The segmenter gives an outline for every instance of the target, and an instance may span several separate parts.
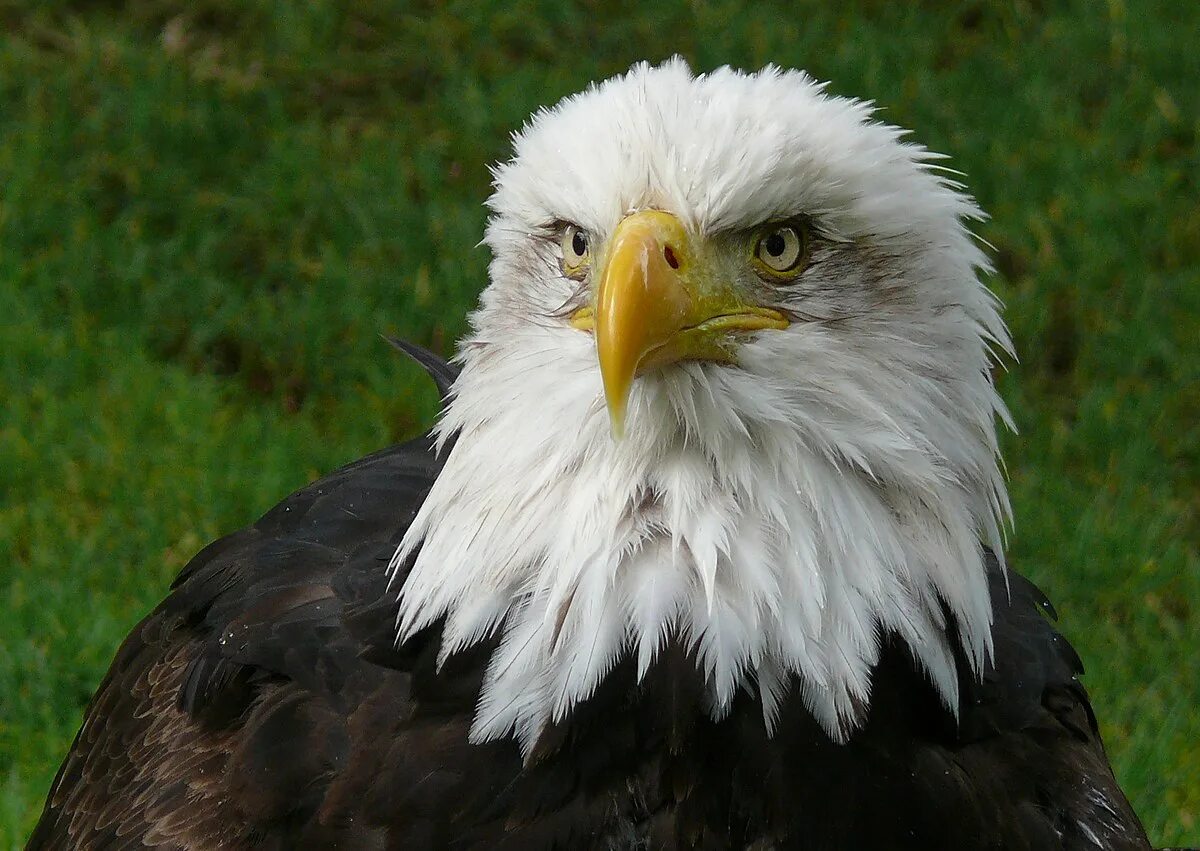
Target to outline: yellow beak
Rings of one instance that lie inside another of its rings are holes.
[[[599,362],[613,433],[622,437],[627,401],[634,378],[647,370],[684,360],[709,360],[733,362],[732,333],[787,328],[789,320],[779,311],[744,304],[728,281],[719,280],[703,254],[703,246],[696,250],[683,224],[671,213],[649,210],[630,215],[619,224],[608,245],[599,276],[593,311],[585,309],[576,314],[572,323],[579,328],[594,327]]]

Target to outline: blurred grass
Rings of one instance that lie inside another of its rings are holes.
[[[1200,612],[1200,286],[1200,55],[1188,34],[1200,32],[1198,2],[851,3],[838,5],[711,2],[635,4],[539,2],[475,3],[71,2],[29,4],[0,0],[0,534],[0,782],[0,848],[21,844],[90,696],[124,633],[161,597],[174,573],[205,542],[250,520],[291,489],[353,457],[425,427],[435,407],[425,379],[378,340],[387,331],[449,351],[486,276],[480,238],[490,162],[506,155],[507,136],[531,110],[640,60],[682,52],[695,66],[791,64],[832,80],[834,91],[878,100],[886,120],[916,128],[918,139],[950,154],[993,219],[980,229],[996,249],[996,279],[1023,360],[1001,380],[1022,432],[1006,441],[1017,517],[1010,558],[1049,592],[1080,655],[1116,770],[1156,842],[1200,844]]]

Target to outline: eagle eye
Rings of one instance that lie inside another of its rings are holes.
[[[588,233],[577,225],[569,224],[562,229],[560,241],[562,256],[562,269],[564,274],[571,278],[580,279],[586,272],[590,257],[590,238]]]
[[[789,279],[799,274],[808,259],[809,235],[807,228],[801,223],[790,223],[779,225],[773,225],[759,235],[754,245],[753,256],[754,264],[760,275],[770,280]]]

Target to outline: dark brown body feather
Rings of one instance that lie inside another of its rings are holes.
[[[889,644],[874,676],[869,720],[846,746],[832,743],[796,698],[786,701],[775,737],[765,736],[758,699],[742,693],[726,720],[709,720],[693,659],[680,647],[669,647],[640,684],[627,660],[564,723],[544,733],[526,764],[511,741],[472,745],[466,740],[491,644],[485,643],[435,668],[440,629],[432,628],[394,649],[395,590],[387,590],[387,563],[440,468],[426,440],[371,455],[294,494],[252,526],[206,547],[182,572],[166,600],[135,629],[121,648],[53,785],[30,849],[166,849],[799,848],[1145,849],[1150,846],[1109,768],[1073,651],[1042,614],[1050,605],[1031,583],[1010,572],[1011,594],[993,561],[996,662],[979,683],[962,670],[961,722],[956,724],[901,645]]]

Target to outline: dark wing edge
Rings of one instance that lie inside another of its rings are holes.
[[[421,346],[385,334],[383,339],[392,346],[412,359],[424,369],[437,386],[443,403],[447,401],[452,391],[452,387],[460,372],[458,367],[445,361],[437,355]]]
[[[1081,680],[1085,668],[1076,650],[1055,626],[1057,614],[1046,595],[1037,585],[1011,568],[1005,569],[989,551],[986,564],[993,609],[993,654],[980,678],[969,675],[970,666],[960,658],[960,718],[958,734],[964,756],[980,774],[1017,768],[1027,774],[1023,783],[1036,791],[1036,804],[1029,818],[1042,822],[1066,849],[1150,849],[1144,828],[1114,776],[1087,691]]]
[[[287,824],[299,835],[368,848],[380,840],[366,825],[322,821],[320,809],[329,795],[353,796],[356,790],[329,788],[353,748],[350,728],[371,713],[399,714],[409,698],[410,674],[387,666],[401,660],[402,651],[393,645],[396,596],[387,592],[387,565],[441,467],[428,437],[370,454],[293,493],[250,526],[205,546],[178,574],[167,597],[126,637],[84,714],[84,721],[52,784],[27,849],[247,847],[258,841],[257,824]],[[425,367],[444,395],[457,371],[420,347],[400,345]],[[402,652],[420,655],[422,641]],[[380,759],[356,754],[368,767]]]

